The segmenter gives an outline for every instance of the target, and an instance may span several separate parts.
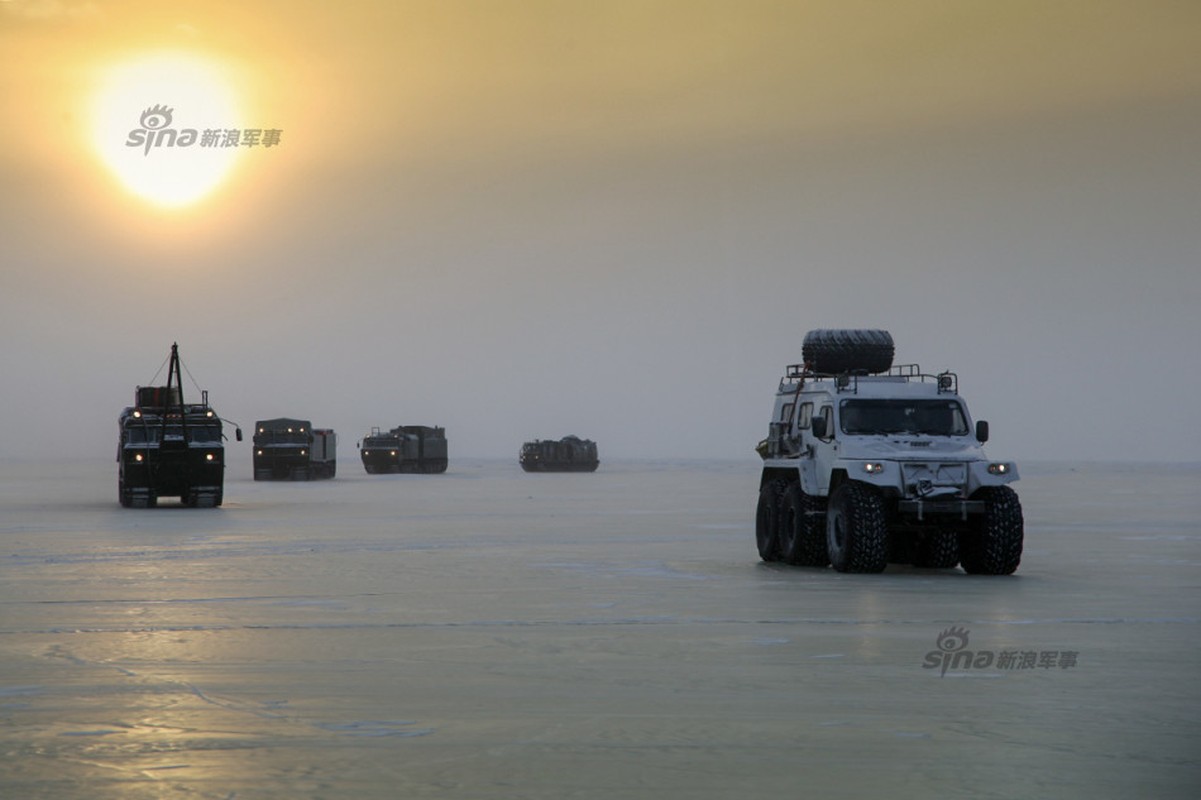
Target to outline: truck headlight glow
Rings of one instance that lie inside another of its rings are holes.
[[[1005,475],[1009,473],[1011,467],[1006,463],[990,463],[987,468],[988,473],[995,475]]]
[[[136,462],[142,462],[144,459],[143,454],[139,453],[135,454],[134,458]]]
[[[132,415],[135,419],[138,419],[142,417],[142,414],[140,410],[135,410]]]
[[[863,463],[862,467],[865,472],[869,474],[878,474],[884,471],[884,464],[877,462],[869,462],[871,461]]]
[[[264,453],[264,451],[260,449],[261,450],[257,450],[256,453],[257,455],[262,456]]]
[[[208,453],[205,457],[207,461],[211,461],[210,462],[214,460],[214,456],[212,453]]]
[[[391,456],[396,456],[397,454],[398,453],[394,450],[389,452]]]
[[[300,455],[307,455],[307,451],[303,449],[300,450]]]

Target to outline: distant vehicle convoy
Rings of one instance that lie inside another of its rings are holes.
[[[756,448],[763,460],[755,525],[758,551],[763,560],[819,567],[831,565],[840,572],[877,573],[893,562],[932,568],[961,567],[970,574],[1012,574],[1020,563],[1025,527],[1019,497],[1007,484],[1019,478],[1013,462],[988,460],[981,446],[988,438],[988,423],[979,420],[973,426],[954,373],[924,374],[916,364],[893,366],[893,340],[886,330],[810,330],[803,343],[803,363],[789,366],[777,389],[767,437]]]
[[[119,417],[119,444],[117,458],[119,469],[118,497],[123,507],[153,508],[161,497],[179,497],[185,505],[193,507],[218,507],[223,503],[224,452],[222,420],[209,404],[207,390],[201,390],[201,403],[188,403],[184,401],[178,345],[173,342],[170,352],[166,386],[136,387],[134,405],[123,410]],[[241,442],[242,434],[238,428],[237,439]]]
[[[593,472],[598,468],[599,462],[596,443],[591,440],[583,440],[573,435],[569,435],[557,441],[549,440],[536,440],[523,443],[519,456],[519,463],[525,472]]]
[[[395,427],[387,431],[381,431],[377,426],[361,441],[360,454],[365,470],[370,474],[393,473],[444,473],[448,465],[448,451],[444,428],[435,426],[408,425]]]
[[[314,429],[310,421],[290,418],[277,418],[255,422],[253,463],[255,480],[303,480],[333,478],[336,473],[336,433],[331,429]]]

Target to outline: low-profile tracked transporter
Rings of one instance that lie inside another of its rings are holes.
[[[181,382],[181,364],[176,343],[171,347],[166,386],[136,387],[134,405],[124,409],[119,418],[119,444],[117,458],[119,469],[118,495],[121,506],[143,508],[155,506],[161,497],[179,497],[186,506],[215,507],[223,503],[223,480],[225,464],[222,420],[208,402],[207,390],[201,390],[201,403],[185,403]],[[240,442],[243,436],[238,428],[237,438]]]
[[[255,426],[253,463],[255,480],[304,480],[334,478],[336,472],[336,433],[331,429],[314,429],[308,420],[288,418],[278,418],[258,421]]]
[[[384,432],[375,427],[360,443],[360,453],[365,470],[370,474],[393,473],[444,473],[448,465],[448,450],[444,427],[409,425],[396,427]]]
[[[558,440],[536,440],[524,443],[519,454],[519,463],[525,472],[592,472],[598,468],[599,462],[597,447],[594,441],[570,435]]]
[[[1013,462],[989,460],[981,448],[989,435],[986,421],[972,422],[955,373],[924,374],[916,364],[893,366],[893,337],[882,330],[813,330],[804,337],[802,364],[789,365],[777,391],[768,436],[756,449],[764,460],[756,517],[757,546],[762,559],[811,566],[833,565],[839,572],[882,572],[890,562],[933,568],[961,567],[971,574],[1012,574],[1020,563],[1025,527],[1018,495],[1007,485],[1019,478]]]

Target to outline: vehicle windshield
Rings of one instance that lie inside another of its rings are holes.
[[[162,425],[152,424],[150,425],[137,425],[128,427],[125,432],[126,437],[125,441],[130,444],[154,444],[160,442],[163,435]],[[188,441],[195,443],[220,443],[222,436],[220,425],[206,424],[188,425]],[[183,428],[178,425],[168,425],[165,433],[166,439],[181,439],[183,435]]]
[[[961,436],[969,433],[966,418],[958,401],[942,399],[860,399],[844,399],[840,405],[840,422],[842,432],[849,435],[895,434],[920,434],[946,436]]]
[[[279,429],[259,428],[254,437],[255,444],[308,444],[310,434],[299,429]]]

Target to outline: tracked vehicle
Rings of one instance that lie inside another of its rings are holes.
[[[599,462],[596,443],[592,440],[580,439],[572,434],[559,440],[536,440],[524,443],[519,454],[519,463],[525,472],[592,472],[598,468]]]
[[[360,453],[365,470],[370,474],[395,473],[444,473],[448,465],[448,451],[444,427],[410,425],[396,427],[386,431],[373,427],[370,434],[364,437],[360,445]]]
[[[954,373],[925,374],[917,364],[892,365],[894,346],[890,333],[879,330],[810,330],[803,343],[803,363],[788,366],[778,387],[767,437],[755,448],[764,460],[756,516],[756,543],[761,559],[817,567],[832,565],[841,572],[880,573],[892,562],[931,568],[961,567],[970,574],[1010,574],[1017,569],[1023,548],[1024,524],[1019,497],[1008,484],[1019,478],[1013,462],[989,460],[981,448],[988,438],[987,421],[973,424]]]
[[[336,473],[336,433],[330,429],[314,429],[309,420],[285,418],[256,421],[253,440],[254,446],[253,464],[255,480],[304,480],[333,478]]]
[[[144,508],[155,506],[161,497],[179,497],[185,505],[195,507],[217,507],[223,503],[223,479],[225,464],[222,420],[208,402],[207,390],[202,390],[200,403],[186,403],[183,395],[180,361],[177,344],[172,344],[166,386],[136,387],[134,405],[124,409],[119,417],[119,442],[117,458],[119,469],[118,497],[122,506]],[[240,442],[243,436],[238,428],[237,438]]]

